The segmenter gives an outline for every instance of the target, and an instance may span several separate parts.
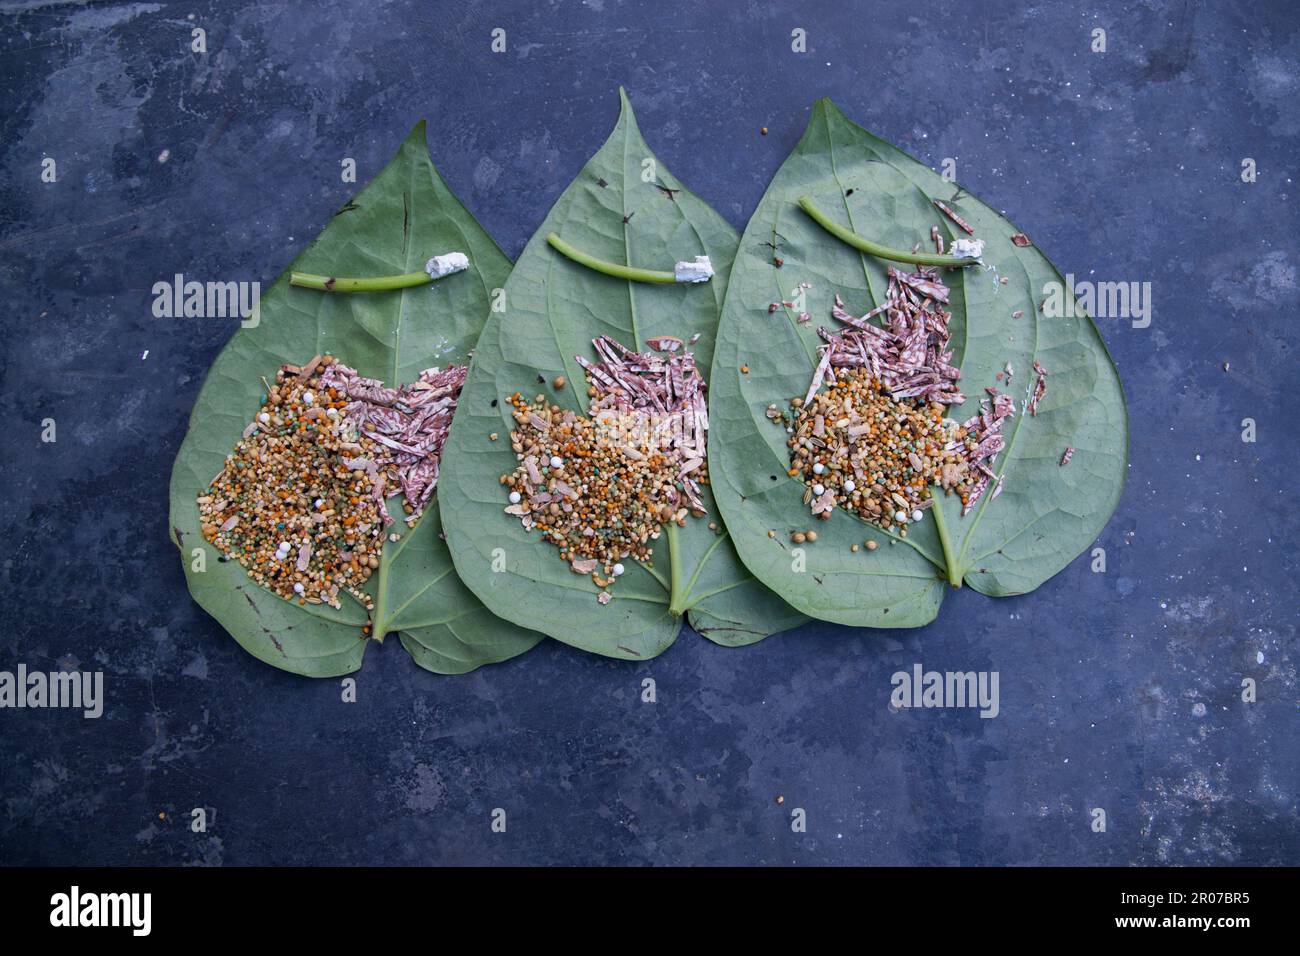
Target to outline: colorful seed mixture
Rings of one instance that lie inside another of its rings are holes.
[[[518,517],[526,529],[538,528],[575,573],[589,575],[601,590],[597,600],[606,605],[611,598],[608,589],[623,571],[626,558],[651,563],[653,544],[667,521],[683,526],[688,515],[705,516],[700,487],[707,483],[706,448],[708,421],[704,395],[706,385],[681,339],[663,335],[646,341],[653,351],[633,352],[606,335],[592,341],[600,362],[575,357],[586,373],[590,403],[586,417],[549,402],[541,394],[531,403],[517,393],[509,399],[517,426],[510,434],[518,468],[500,479],[510,498],[505,513]]]
[[[993,498],[1001,492],[1002,480],[989,465],[1005,445],[1001,426],[1016,411],[1013,397],[989,386],[979,413],[959,425],[944,417],[947,407],[965,402],[949,343],[949,290],[932,267],[906,272],[890,266],[885,302],[860,317],[850,315],[837,295],[831,315],[849,328],[834,332],[819,327],[820,359],[806,396],[792,400],[793,414],[783,414],[775,404],[768,407],[768,417],[787,426],[791,459],[789,474],[805,482],[804,501],[818,518],[827,519],[838,505],[872,523],[906,537],[906,525],[921,520],[932,503],[929,485],[936,484],[962,500],[962,515],[968,514],[993,481]],[[1046,371],[1035,362],[1038,376],[1029,408],[1033,413],[1046,388]],[[936,228],[931,236],[940,252],[944,246]],[[1009,365],[997,378],[1010,382],[1012,371]],[[871,325],[870,319],[884,313],[884,326]],[[940,209],[964,227],[947,208],[936,202]]]
[[[933,480],[945,481],[947,486],[961,488],[968,475],[960,450],[945,448],[953,438],[944,422],[942,404],[892,400],[869,369],[861,367],[841,373],[834,384],[806,403],[798,398],[793,433],[787,442],[792,454],[791,475],[805,481],[804,500],[816,517],[826,520],[838,504],[887,530],[919,519],[921,511],[931,504],[926,486]]]
[[[406,496],[407,523],[416,521],[436,487],[439,457],[467,370],[462,366],[425,370],[415,382],[393,390],[324,354],[302,366],[282,365],[264,397],[262,406],[227,459],[224,469],[198,498],[203,535],[227,558],[237,559],[256,583],[296,603],[340,606],[339,591],[346,591],[370,610],[374,601],[360,589],[377,569],[386,526],[392,523],[384,498],[400,489]]]

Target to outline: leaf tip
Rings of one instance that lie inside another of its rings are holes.
[[[635,123],[635,115],[632,105],[624,87],[621,84],[618,89],[619,93],[620,107],[620,111],[621,117],[626,117]]]
[[[813,109],[814,115],[818,115],[824,118],[843,117],[844,113],[829,96],[824,96],[815,101]]]
[[[638,137],[641,135],[633,107],[624,87],[621,84],[618,88],[620,104],[620,111],[618,120],[611,135],[611,140],[622,130],[625,135],[633,135]]]

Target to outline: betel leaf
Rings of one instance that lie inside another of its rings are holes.
[[[369,642],[361,634],[369,616],[357,601],[341,592],[342,608],[290,603],[252,582],[237,561],[223,561],[201,535],[195,498],[212,480],[263,400],[262,376],[271,378],[282,363],[298,364],[327,351],[366,375],[395,386],[415,379],[425,367],[466,361],[488,312],[491,290],[502,287],[511,267],[508,259],[448,188],[428,157],[424,122],[418,123],[384,171],[334,216],[329,225],[262,297],[256,322],[245,322],[214,361],[198,397],[171,479],[171,524],[193,597],[251,654],[282,669],[309,676],[336,676],[358,670]],[[375,638],[400,631],[401,642],[419,665],[438,673],[459,673],[527,651],[542,638],[490,615],[454,575],[434,503],[412,530],[397,521],[392,528],[404,537],[383,547],[380,568],[366,586],[377,602],[372,616]],[[289,271],[353,275],[386,275],[419,271],[431,255],[454,250],[468,254],[470,269],[425,286],[390,292],[339,296],[289,286]],[[389,511],[400,515],[400,499],[394,498]]]
[[[757,577],[798,609],[817,618],[863,626],[920,626],[936,617],[946,581],[998,596],[1026,593],[1057,573],[1093,541],[1117,505],[1126,471],[1127,414],[1118,376],[1096,327],[1087,315],[1051,318],[1038,311],[1049,285],[1063,279],[1038,248],[1012,242],[1017,229],[990,207],[847,119],[828,99],[816,103],[804,136],[775,176],[744,234],[729,283],[714,361],[710,406],[714,434],[709,449],[715,495],[741,558]],[[766,418],[766,408],[805,394],[817,363],[817,326],[840,327],[828,314],[836,293],[859,316],[883,299],[888,263],[856,250],[828,233],[797,205],[804,195],[843,228],[897,250],[929,245],[932,225],[948,239],[965,236],[932,202],[939,199],[966,221],[986,244],[982,264],[941,273],[951,290],[951,337],[967,403],[948,412],[958,422],[974,414],[987,386],[1007,388],[996,376],[1010,362],[1018,414],[1003,428],[1008,446],[991,465],[1005,480],[1003,493],[994,499],[991,487],[964,519],[957,498],[941,498],[939,524],[931,514],[910,528],[906,539],[893,536],[838,508],[828,521],[812,521],[799,479],[788,477],[787,433]],[[1036,417],[1027,415],[1020,400],[1034,380],[1035,359],[1051,374]],[[801,282],[809,282],[805,307],[814,320],[801,325],[794,309],[768,310]],[[793,556],[789,533],[816,524],[818,540]],[[1076,449],[1070,465],[1059,465],[1067,445]],[[868,539],[878,542],[878,550],[850,549]]]
[[[653,568],[631,562],[611,590],[612,602],[602,607],[591,577],[573,573],[556,548],[503,512],[507,500],[498,480],[518,465],[506,437],[515,425],[506,399],[517,391],[529,398],[540,392],[568,408],[585,412],[588,400],[583,372],[573,356],[596,357],[590,340],[604,333],[639,351],[653,335],[700,336],[693,347],[701,370],[708,370],[728,270],[736,248],[737,234],[708,205],[685,189],[657,160],[640,135],[630,104],[623,95],[621,114],[613,133],[561,196],[524,250],[506,285],[503,311],[491,315],[478,344],[448,442],[440,486],[443,521],[459,575],[493,613],[578,647],[615,658],[646,659],[661,653],[678,636],[684,611],[699,631],[720,644],[746,644],[798,623],[803,619],[754,580],[738,561],[706,489],[707,519],[689,519],[656,542]],[[671,270],[674,262],[707,253],[718,273],[710,283],[647,285],[605,275],[571,261],[546,244],[551,231],[598,259],[615,263]],[[551,383],[561,375],[568,381],[557,393]]]

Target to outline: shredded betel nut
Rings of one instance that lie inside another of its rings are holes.
[[[367,464],[367,471],[386,470],[405,496],[406,523],[413,525],[428,503],[436,486],[441,454],[467,373],[467,367],[453,364],[443,369],[433,368],[422,371],[417,380],[395,389],[386,386],[380,381],[359,376],[354,370],[335,361],[320,378],[323,385],[335,389],[350,399],[342,414],[344,431],[369,438],[382,446],[377,461]]]
[[[391,521],[384,499],[400,490],[406,498],[407,523],[413,523],[428,503],[437,481],[439,457],[465,376],[464,366],[425,370],[417,381],[393,390],[324,354],[302,366],[282,365],[261,406],[216,478],[197,499],[203,535],[228,559],[237,559],[256,583],[296,603],[340,606],[339,592],[348,592],[369,610],[374,602],[360,588],[379,567],[385,528]]]
[[[625,558],[652,563],[653,545],[667,521],[683,526],[688,515],[705,516],[700,487],[707,483],[706,450],[708,420],[704,397],[706,386],[682,340],[666,335],[647,340],[652,351],[634,352],[606,335],[592,341],[599,363],[575,357],[586,373],[590,403],[587,416],[551,403],[540,395],[531,403],[517,393],[509,398],[517,426],[511,433],[512,448],[519,463],[513,472],[500,478],[510,500],[504,512],[518,518],[526,529],[538,529],[575,573],[589,575],[601,590],[597,600],[607,605],[613,580],[623,573]]]
[[[831,315],[848,328],[833,332],[819,327],[820,359],[805,397],[792,399],[793,415],[782,414],[775,404],[768,407],[768,417],[788,426],[791,457],[790,475],[805,482],[804,500],[819,519],[827,519],[837,505],[878,526],[906,536],[906,525],[921,520],[932,501],[929,485],[936,484],[962,500],[962,514],[968,514],[992,481],[996,498],[1003,484],[989,464],[1005,446],[1001,426],[1015,411],[1012,397],[989,386],[978,414],[959,424],[944,418],[947,408],[966,401],[959,387],[960,371],[953,365],[949,339],[948,290],[932,267],[906,272],[890,266],[885,302],[860,317],[848,313],[837,295]],[[1046,373],[1037,365],[1039,398]],[[882,313],[884,326],[869,321]],[[940,248],[942,241],[936,231],[931,236]]]

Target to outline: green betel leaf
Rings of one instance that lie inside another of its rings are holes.
[[[712,377],[710,467],[716,497],[740,556],[756,577],[798,609],[815,617],[855,626],[923,626],[936,616],[947,581],[1000,597],[1031,591],[1064,567],[1093,541],[1118,504],[1127,465],[1127,413],[1117,373],[1093,321],[1084,312],[1053,318],[1039,311],[1059,273],[1036,248],[1011,241],[1019,231],[998,213],[906,154],[852,123],[827,99],[816,103],[805,135],[775,176],[741,239],[721,320]],[[958,500],[938,494],[941,513],[910,526],[907,539],[894,536],[837,507],[828,521],[811,521],[800,479],[789,477],[788,433],[765,417],[770,403],[783,407],[808,390],[818,359],[818,325],[838,329],[829,312],[837,293],[851,314],[862,315],[883,300],[888,262],[856,250],[816,223],[797,203],[805,195],[837,225],[896,250],[929,245],[932,225],[949,241],[966,235],[933,204],[939,199],[969,224],[985,245],[983,264],[939,273],[951,290],[951,341],[967,401],[946,414],[958,422],[976,413],[986,386],[1004,386],[997,376],[1009,362],[1015,371],[1016,414],[1003,430],[1008,447],[991,462],[1005,482],[999,497],[991,485],[965,518]],[[1021,403],[1036,360],[1049,371],[1047,392],[1033,417]],[[801,324],[795,311],[778,306],[800,282],[809,282],[805,306],[813,321]],[[795,560],[789,532],[815,524],[820,537]],[[878,549],[850,551],[870,538]],[[1075,449],[1071,463],[1059,464],[1067,447]]]
[[[603,607],[591,577],[572,573],[555,548],[503,511],[507,501],[499,479],[518,465],[506,437],[515,426],[507,399],[517,391],[528,397],[542,392],[569,409],[585,412],[588,404],[583,372],[574,355],[596,359],[591,339],[605,333],[637,351],[653,336],[700,337],[692,347],[701,370],[709,367],[719,312],[737,239],[734,230],[705,203],[685,189],[658,161],[640,135],[625,95],[620,118],[610,137],[556,203],[523,252],[506,285],[502,312],[492,314],[480,338],[449,439],[440,484],[443,520],[459,576],[494,614],[586,650],[618,658],[645,659],[661,653],[678,636],[684,611],[702,634],[724,645],[746,644],[799,623],[803,618],[756,582],[738,561],[705,488],[704,501],[710,515],[662,535],[654,549],[654,568],[630,562]],[[602,274],[570,260],[546,244],[550,232],[600,260],[661,270],[701,254],[710,256],[718,275],[704,284],[644,284]],[[558,375],[568,380],[558,393],[551,386]]]
[[[286,671],[320,678],[357,671],[368,643],[361,631],[369,616],[357,601],[341,592],[342,608],[291,603],[252,582],[238,561],[218,561],[218,551],[202,538],[195,499],[216,475],[263,400],[262,376],[271,378],[282,363],[299,364],[324,351],[394,387],[415,379],[425,367],[466,361],[488,312],[491,291],[504,285],[511,263],[440,178],[428,155],[424,122],[418,123],[388,166],[332,219],[329,225],[262,297],[257,321],[239,329],[215,360],[197,400],[171,479],[171,527],[193,597],[251,654]],[[457,579],[440,528],[436,503],[429,506],[414,530],[397,521],[391,528],[404,536],[384,546],[380,567],[366,585],[376,603],[372,618],[374,638],[400,631],[401,642],[419,665],[437,673],[460,673],[525,652],[543,637],[491,616]],[[452,250],[466,253],[470,269],[426,286],[375,294],[333,295],[289,286],[289,271],[352,275],[386,275],[421,271],[428,257]],[[401,515],[399,499],[392,499],[389,511]]]

